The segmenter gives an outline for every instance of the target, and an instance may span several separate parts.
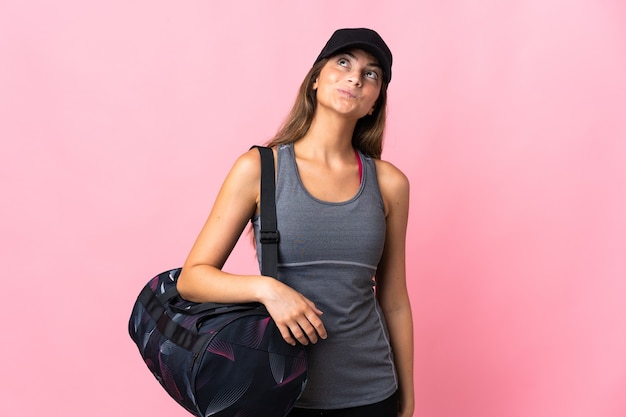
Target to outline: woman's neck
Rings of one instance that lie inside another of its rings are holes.
[[[308,131],[305,135],[299,142],[314,144],[317,149],[323,149],[327,152],[342,152],[352,151],[352,137],[357,120],[350,120],[335,114],[330,114],[318,111],[312,121]]]

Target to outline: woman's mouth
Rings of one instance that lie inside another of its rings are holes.
[[[354,99],[356,98],[356,95],[351,92],[350,90],[339,88],[337,90],[339,94],[347,98]]]

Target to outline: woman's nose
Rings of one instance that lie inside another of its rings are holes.
[[[348,80],[357,86],[360,86],[362,81],[361,78],[361,74],[358,72],[354,71],[350,73],[348,77]]]

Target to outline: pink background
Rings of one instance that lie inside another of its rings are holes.
[[[251,145],[263,142],[273,134],[291,105],[300,81],[330,34],[337,27],[370,26],[381,32],[395,54],[394,77],[390,87],[389,126],[384,156],[405,171],[413,184],[408,246],[408,276],[415,317],[416,417],[620,417],[626,414],[626,5],[618,0],[454,0],[411,2],[353,1],[63,1],[0,1],[0,169],[2,204],[0,231],[3,281],[0,359],[0,416],[187,416],[148,373],[127,333],[128,316],[139,289],[153,274],[181,265],[233,160]],[[255,261],[247,239],[243,239],[227,265],[234,272],[254,271]]]

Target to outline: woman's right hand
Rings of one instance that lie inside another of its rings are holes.
[[[320,339],[326,339],[327,335],[326,330],[320,317],[324,313],[317,308],[313,302],[294,289],[283,283],[272,278],[269,278],[263,292],[259,297],[260,301],[264,304],[269,313],[275,322],[282,336],[287,343],[294,345],[298,342],[304,345],[311,343],[316,343]]]

